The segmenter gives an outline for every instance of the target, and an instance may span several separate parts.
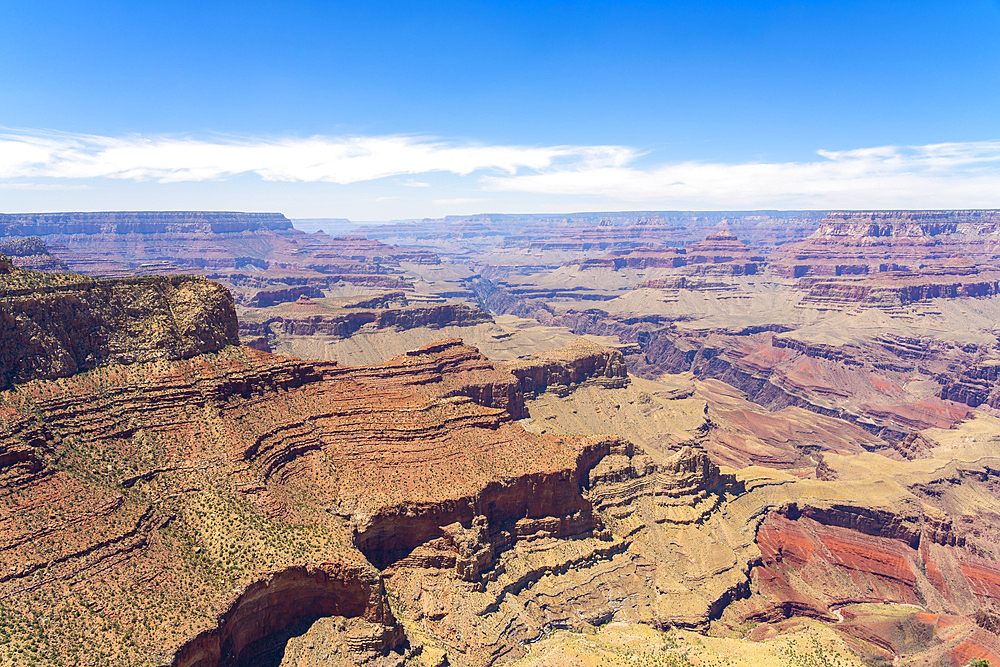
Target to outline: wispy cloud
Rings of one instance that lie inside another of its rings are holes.
[[[409,187],[419,187],[421,188],[426,187],[430,187],[430,183],[420,181],[410,178],[400,184]]]
[[[80,184],[46,183],[24,182],[0,182],[0,189],[5,190],[18,190],[49,191],[83,190],[88,189],[88,185]]]
[[[1000,142],[975,142],[971,143],[947,143],[923,146],[889,146],[843,151],[818,151],[819,161],[734,163],[686,162],[641,168],[632,165],[551,169],[508,176],[486,175],[482,180],[486,189],[552,195],[595,196],[620,201],[643,202],[702,202],[721,207],[769,206],[780,203],[819,208],[837,207],[1000,206]]]
[[[521,169],[536,170],[552,168],[560,161],[600,165],[627,164],[634,151],[620,146],[568,146],[534,147],[450,142],[432,138],[404,136],[375,136],[226,140],[211,141],[186,138],[138,137],[115,138],[89,135],[9,133],[0,134],[0,178],[23,177],[70,178],[111,178],[170,182],[211,180],[252,172],[269,181],[298,181],[346,184],[398,175],[449,172],[463,176],[483,169],[515,175]]]
[[[635,206],[727,208],[763,207],[814,208],[1000,206],[1000,141],[934,144],[922,146],[887,146],[838,151],[818,150],[815,160],[795,162],[681,162],[653,164],[640,150],[626,146],[539,146],[493,145],[416,136],[368,136],[259,139],[150,137],[140,136],[115,137],[19,131],[0,132],[0,186],[6,189],[55,188],[78,179],[108,178],[161,183],[219,180],[250,173],[269,181],[355,183],[385,178],[448,173],[467,178],[463,191],[480,190],[486,197],[528,195],[557,197],[580,206],[610,202]],[[438,196],[431,201],[441,205],[478,202],[479,198],[444,199],[432,183],[412,178],[396,181],[398,186],[426,188]]]

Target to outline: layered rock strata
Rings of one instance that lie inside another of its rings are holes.
[[[109,361],[128,363],[158,359],[181,359],[216,350],[238,341],[236,315],[232,297],[219,284],[196,278],[176,277],[99,280],[65,274],[58,278],[22,269],[14,269],[0,277],[0,388],[37,378],[65,377]]]
[[[402,282],[400,262],[431,266],[441,260],[428,251],[396,248],[358,236],[330,237],[323,233],[306,234],[293,228],[291,221],[277,213],[213,212],[188,211],[184,212],[103,212],[0,215],[0,237],[36,236],[46,243],[54,254],[74,271],[103,277],[210,272],[222,280],[234,274],[233,288],[249,268],[261,274],[256,277],[265,282],[276,277],[282,285],[292,286],[296,280],[329,281],[333,275],[362,277],[362,284],[383,282],[398,289]],[[387,280],[388,275],[396,275],[395,280]]]
[[[435,304],[435,305],[398,308],[351,308],[342,314],[330,315],[304,313],[300,316],[277,315],[257,321],[244,320],[240,325],[240,334],[245,335],[277,335],[300,336],[322,335],[341,338],[348,337],[365,327],[374,330],[396,328],[403,330],[420,327],[439,328],[445,326],[467,326],[492,321],[489,315],[481,310],[462,304]]]
[[[369,367],[284,358],[236,346],[225,308],[189,315],[199,326],[184,328],[185,289],[218,289],[201,280],[103,281],[25,272],[0,256],[12,317],[64,341],[70,317],[44,319],[53,299],[72,293],[90,309],[86,288],[128,296],[107,327],[123,334],[108,354],[52,375],[36,368],[0,393],[0,658],[16,664],[26,654],[39,664],[235,665],[352,662],[388,666],[428,662],[485,666],[510,660],[556,628],[583,629],[614,621],[743,633],[754,622],[762,635],[799,615],[819,619],[877,658],[960,661],[976,654],[994,658],[1000,534],[995,425],[984,416],[952,427],[967,411],[941,399],[903,400],[933,387],[923,377],[953,378],[962,365],[969,377],[953,384],[955,394],[989,396],[989,348],[882,335],[854,347],[791,337],[780,325],[731,329],[682,330],[666,319],[561,312],[559,317],[634,340],[632,356],[583,342],[531,359],[498,366],[457,340],[445,340]],[[692,416],[692,446],[647,447],[600,433],[582,437],[527,432],[516,419],[530,416],[532,401],[606,393],[608,413],[633,388],[625,364],[657,376],[667,367],[691,372],[693,390],[662,391],[656,400],[704,402]],[[916,644],[885,628],[864,605],[877,602],[905,611],[906,628],[933,628]],[[158,346],[143,342],[152,324],[216,343],[212,351],[188,354],[180,333]],[[795,475],[752,466],[734,474],[713,465],[711,456],[737,464],[787,465]],[[729,379],[776,412],[758,410],[714,378]],[[838,426],[840,416],[899,437],[879,441],[857,429]],[[737,440],[753,436],[770,446],[743,459]],[[349,304],[353,312],[392,303],[366,296]],[[809,404],[823,416],[796,416],[789,396]],[[802,462],[815,452],[815,473]],[[867,373],[869,385],[851,384]]]
[[[719,379],[743,391],[749,399],[771,410],[794,406],[849,421],[892,444],[920,428],[951,425],[964,418],[968,406],[991,404],[993,393],[988,379],[996,353],[991,345],[950,341],[937,336],[915,336],[883,331],[859,331],[856,339],[837,344],[802,340],[791,327],[779,322],[721,328],[697,328],[686,322],[692,317],[616,313],[598,309],[553,311],[512,299],[505,291],[478,280],[483,302],[509,313],[533,317],[545,325],[563,325],[575,333],[617,337],[627,348],[626,363],[631,373],[654,380],[664,373],[692,372],[698,379]]]
[[[541,438],[524,432],[504,409],[480,406],[468,396],[440,390],[426,359],[446,350],[426,350],[411,357],[419,368],[401,359],[380,369],[357,369],[285,359],[229,347],[212,358],[107,366],[58,381],[35,380],[4,396],[2,457],[6,488],[24,490],[4,495],[2,520],[8,526],[0,553],[7,573],[0,584],[2,613],[19,614],[45,607],[48,632],[30,641],[49,660],[65,660],[80,644],[115,662],[208,666],[246,662],[273,631],[318,614],[361,618],[380,629],[367,644],[373,655],[404,660],[416,650],[387,609],[379,578],[365,560],[382,568],[409,618],[424,619],[436,589],[450,602],[429,617],[432,637],[461,663],[485,664],[519,649],[518,643],[542,635],[554,617],[571,626],[621,614],[640,620],[654,615],[642,581],[652,566],[627,550],[636,527],[609,532],[587,498],[588,487],[608,504],[614,493],[600,490],[616,472],[590,477],[588,472],[609,455],[643,458],[627,444],[614,441]],[[670,468],[636,462],[628,476],[659,475],[653,486],[672,489],[674,513],[725,490],[702,454],[684,452]],[[707,612],[693,604],[678,622],[701,623]],[[710,605],[723,593],[710,587],[693,598]],[[585,618],[574,612],[585,600]],[[696,511],[711,511],[717,500]]]
[[[760,254],[737,239],[737,237],[728,232],[719,232],[708,236],[702,241],[698,241],[687,246],[687,272],[697,275],[717,275],[746,276],[755,275],[763,269],[764,259]]]
[[[769,258],[772,271],[787,278],[806,276],[867,276],[894,271],[917,272],[927,268],[948,269],[950,264],[955,275],[961,275],[963,266],[995,265],[1000,253],[1000,212],[993,210],[967,210],[963,211],[893,211],[837,212],[829,214],[810,237],[777,248]]]

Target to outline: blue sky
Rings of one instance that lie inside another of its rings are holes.
[[[949,2],[501,3],[166,2],[162,3],[6,2],[0,7],[0,211],[197,208],[281,211],[292,217],[347,217],[364,220],[470,213],[632,209],[1000,207],[1000,1]]]

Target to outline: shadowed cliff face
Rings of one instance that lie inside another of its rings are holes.
[[[0,277],[0,388],[38,378],[66,377],[108,362],[132,363],[157,359],[183,359],[238,343],[236,314],[231,294],[219,284],[188,277],[94,280],[79,276],[61,279],[22,269],[14,269]]]
[[[391,328],[402,330],[424,327],[429,328],[439,328],[443,326],[469,326],[491,321],[489,315],[480,310],[461,304],[443,304],[421,307],[380,309],[376,310],[360,309],[334,315],[303,312],[298,316],[274,316],[261,321],[241,323],[240,332],[244,335],[269,335],[303,336],[318,335],[347,338],[363,327],[377,330]]]
[[[244,591],[219,618],[217,627],[205,631],[189,642],[176,654],[170,667],[236,667],[261,663],[266,643],[261,641],[288,627],[320,617],[339,616],[364,619],[376,631],[367,639],[370,646],[356,647],[375,654],[387,653],[404,642],[404,634],[388,607],[380,577],[362,568],[353,568],[336,565],[317,567],[292,567],[254,584]]]

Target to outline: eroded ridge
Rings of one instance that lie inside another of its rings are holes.
[[[470,597],[438,619],[457,628],[469,612],[484,620],[483,636],[448,647],[461,661],[487,663],[542,634],[551,622],[536,610],[513,613],[503,603],[517,594],[546,600],[537,585],[554,576],[562,590],[605,602],[587,622],[641,606],[643,564],[605,526],[584,494],[588,472],[613,446],[608,439],[552,438],[529,434],[513,421],[527,391],[543,391],[549,382],[565,388],[593,380],[625,381],[620,353],[583,348],[540,361],[541,376],[522,363],[520,374],[494,367],[473,349],[451,339],[375,367],[343,367],[331,362],[306,362],[233,346],[184,360],[163,349],[155,361],[107,357],[95,368],[63,378],[30,380],[2,393],[0,452],[3,473],[0,614],[17,621],[17,643],[4,645],[8,650],[30,650],[53,665],[72,660],[82,648],[111,664],[242,665],[259,651],[274,651],[273,634],[320,616],[354,619],[339,645],[350,654],[389,663],[406,661],[420,650],[420,642],[405,635],[388,607],[383,578],[370,562],[385,570],[388,589],[405,601],[413,580],[441,578],[445,587],[469,587]],[[559,595],[544,608],[560,609],[570,623],[573,604]],[[431,643],[449,643],[444,624],[430,636]],[[582,567],[594,583],[587,589],[574,584]],[[158,281],[139,281],[135,285],[160,290]],[[501,619],[523,628],[508,634]],[[622,572],[633,578],[622,589]]]

